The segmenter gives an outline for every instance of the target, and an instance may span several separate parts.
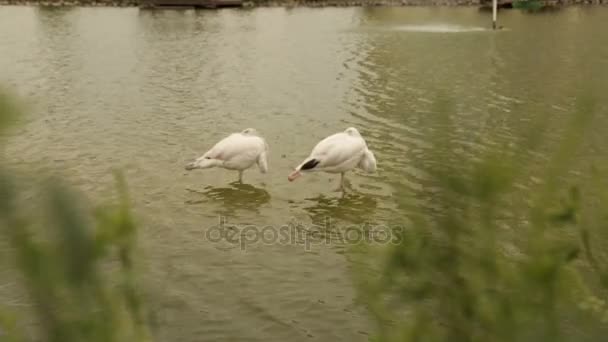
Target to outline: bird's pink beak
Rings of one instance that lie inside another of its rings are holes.
[[[293,172],[288,176],[288,179],[290,182],[294,180],[300,176],[301,176],[301,172],[297,170]]]

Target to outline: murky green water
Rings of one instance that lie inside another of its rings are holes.
[[[269,9],[211,11],[144,11],[112,8],[45,10],[22,7],[0,7],[0,81],[31,100],[31,112],[7,148],[10,159],[19,167],[62,174],[92,198],[104,197],[112,188],[111,169],[122,168],[126,173],[141,226],[141,243],[147,257],[145,279],[153,294],[151,304],[159,340],[177,341],[213,340],[366,340],[372,329],[363,309],[354,304],[349,248],[334,231],[349,232],[348,241],[358,240],[357,230],[346,230],[347,226],[386,223],[398,212],[407,214],[407,205],[432,206],[423,166],[433,147],[429,137],[441,128],[435,103],[437,96],[453,99],[449,115],[455,123],[445,163],[456,163],[463,157],[509,142],[540,115],[548,113],[553,136],[558,137],[561,118],[571,112],[582,85],[599,95],[608,90],[608,8],[570,8],[558,12],[534,15],[513,11],[500,13],[502,32],[488,31],[489,15],[472,8]],[[339,178],[323,174],[309,175],[290,184],[285,177],[320,139],[350,126],[358,126],[376,155],[380,166],[376,175],[350,174],[353,192],[344,197],[332,191]],[[271,148],[270,173],[262,176],[256,169],[245,173],[245,185],[235,184],[237,173],[215,170],[187,173],[182,167],[226,134],[255,126],[266,138]],[[595,126],[594,148],[581,158],[589,161],[606,156],[605,119]],[[220,217],[246,235],[215,241]],[[334,233],[309,227],[330,224]],[[542,163],[543,157],[531,153],[530,159]],[[600,107],[608,108],[607,98],[600,98]],[[10,297],[9,287],[4,286],[3,297]],[[266,242],[259,234],[266,225]],[[318,234],[332,243],[319,243]],[[316,242],[307,248],[303,241]],[[284,228],[298,223],[304,227]]]

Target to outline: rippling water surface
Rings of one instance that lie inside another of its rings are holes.
[[[155,295],[151,304],[162,341],[236,340],[367,340],[372,327],[363,310],[355,304],[348,245],[340,241],[306,247],[301,242],[312,224],[343,230],[351,225],[388,223],[397,212],[407,214],[409,206],[432,206],[432,199],[424,195],[431,186],[424,171],[427,155],[435,151],[430,136],[442,128],[437,116],[448,115],[454,123],[444,163],[453,163],[497,145],[511,143],[517,132],[526,129],[542,112],[552,124],[571,111],[583,83],[595,92],[606,94],[608,74],[608,8],[571,8],[553,13],[535,15],[512,11],[500,12],[502,31],[488,31],[489,15],[475,9],[417,8],[279,9],[200,11],[151,11],[107,8],[41,9],[22,7],[0,7],[0,80],[31,101],[31,111],[8,146],[9,159],[19,167],[62,174],[94,199],[112,190],[111,169],[125,170],[141,228],[141,243],[147,257],[145,279]],[[286,176],[319,139],[350,126],[358,127],[380,161],[377,175],[350,174],[352,192],[344,197],[333,191],[339,178],[323,174],[308,175],[291,184]],[[256,169],[245,173],[245,184],[236,184],[237,173],[214,170],[187,173],[182,167],[227,134],[254,126],[264,135],[271,148],[270,173],[262,176]],[[268,227],[270,236],[285,224],[302,223],[291,243],[241,243],[209,238],[222,216],[228,225]],[[585,157],[589,160],[605,154],[605,120],[595,126],[596,148]],[[439,99],[452,99],[453,105],[445,114],[433,104]],[[600,108],[607,108],[606,98],[600,98]]]

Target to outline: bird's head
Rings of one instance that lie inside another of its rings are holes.
[[[186,165],[185,168],[186,170],[203,169],[211,168],[217,165],[217,160],[213,159],[212,159],[208,156],[203,156]]]

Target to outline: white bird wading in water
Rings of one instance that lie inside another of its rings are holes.
[[[185,170],[204,169],[218,167],[230,170],[237,170],[239,173],[239,182],[242,182],[242,176],[244,171],[257,163],[261,173],[265,173],[269,170],[267,161],[268,155],[268,146],[263,138],[259,136],[256,130],[252,128],[248,128],[239,133],[234,133],[223,139],[216,144],[202,156],[186,166]]]
[[[288,177],[288,181],[293,181],[305,172],[310,172],[321,171],[329,173],[341,173],[340,188],[344,192],[344,176],[347,171],[351,171],[357,167],[369,173],[375,172],[377,163],[374,154],[369,150],[365,141],[356,128],[350,127],[343,132],[332,135],[324,139],[317,144],[312,151],[309,157],[304,160]]]

